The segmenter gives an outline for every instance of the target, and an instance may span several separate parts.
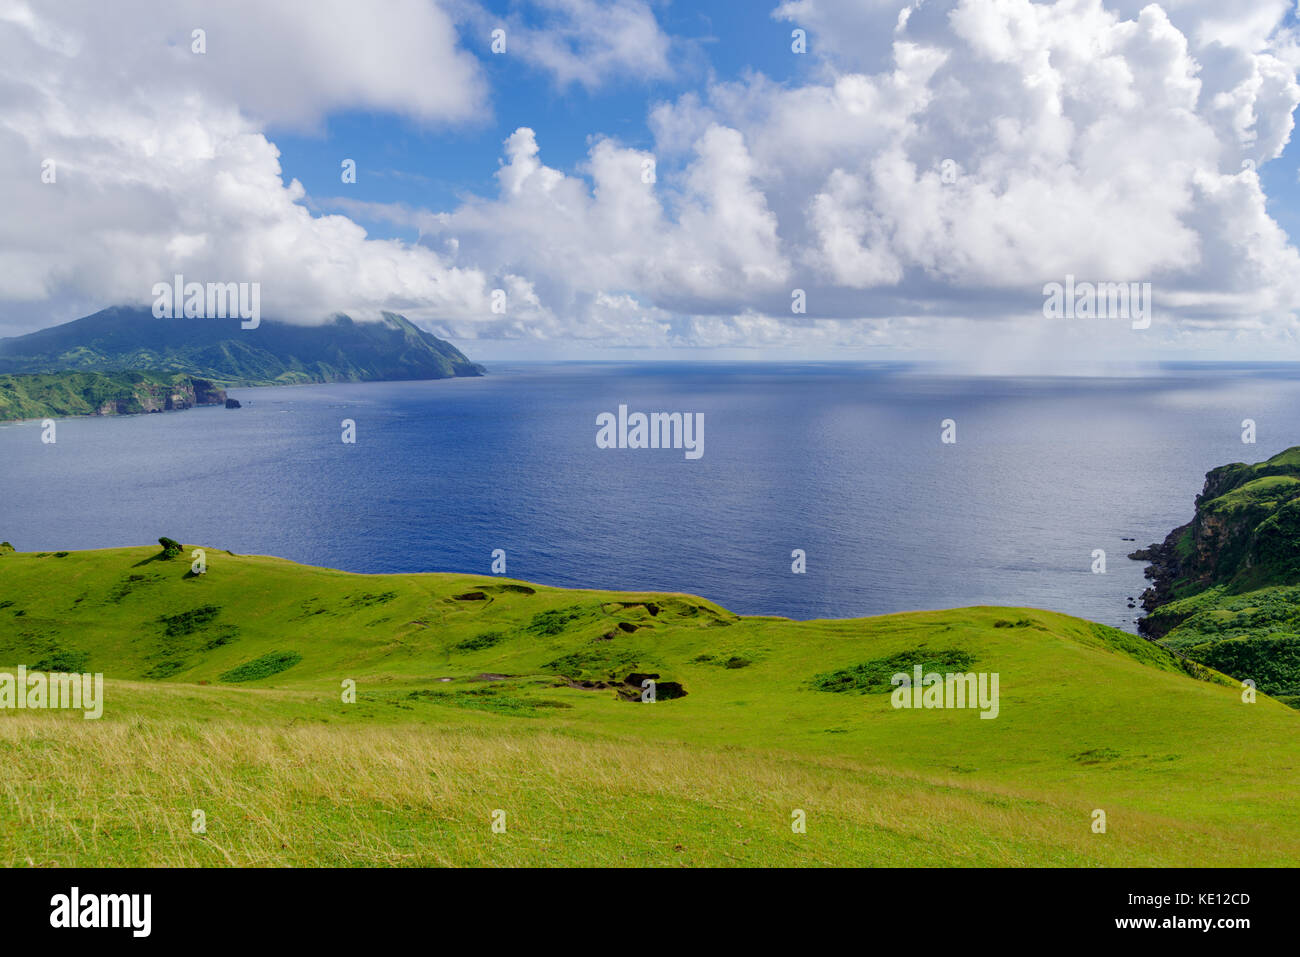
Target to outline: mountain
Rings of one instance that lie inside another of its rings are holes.
[[[635,865],[1036,866],[1286,865],[1300,857],[1300,823],[1293,797],[1300,784],[1300,715],[1265,697],[1244,706],[1238,685],[1139,637],[1061,614],[1026,608],[969,608],[818,622],[738,615],[693,595],[563,589],[481,574],[358,575],[189,544],[174,557],[154,546],[81,551],[0,552],[0,670],[103,673],[102,718],[49,709],[0,712],[0,745],[24,760],[0,807],[0,864],[112,865]],[[929,671],[1001,675],[996,719],[975,708],[894,708],[891,673]],[[190,833],[192,808],[206,812],[206,837]],[[654,704],[638,698],[645,678],[659,682]],[[506,830],[491,832],[498,809]]]
[[[454,346],[421,330],[400,314],[384,313],[381,320],[363,323],[341,315],[319,325],[299,325],[264,319],[256,329],[242,330],[238,319],[157,319],[148,308],[114,307],[74,321],[18,337],[0,339],[0,373],[120,372],[130,370],[201,377],[223,386],[348,381],[429,379],[482,375],[482,367],[471,362]]]
[[[1149,614],[1138,623],[1140,631],[1202,663],[1240,679],[1254,679],[1258,688],[1300,708],[1300,447],[1293,447],[1257,464],[1233,463],[1209,471],[1191,522],[1173,530],[1163,542],[1135,552],[1129,557],[1150,562],[1145,574],[1154,582],[1142,595],[1143,607]]]
[[[226,392],[211,381],[182,374],[170,375],[130,371],[110,373],[76,372],[0,375],[0,421],[83,415],[115,415],[180,410],[199,405],[220,405],[227,401]]]

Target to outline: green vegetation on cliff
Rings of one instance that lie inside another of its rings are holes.
[[[1190,523],[1173,531],[1164,542],[1131,556],[1152,562],[1147,572],[1154,584],[1142,596],[1149,615],[1140,622],[1141,630],[1196,660],[1242,680],[1254,680],[1259,688],[1300,708],[1300,447],[1294,447],[1258,464],[1235,463],[1211,470],[1196,503],[1196,514]]]
[[[0,421],[65,416],[130,414],[188,408],[195,405],[218,404],[225,402],[225,393],[212,382],[185,374],[170,374],[124,371],[115,373],[71,372],[34,374],[0,375]]]
[[[1064,615],[1025,608],[969,608],[840,621],[742,617],[696,596],[558,589],[479,574],[358,575],[207,548],[205,575],[192,573],[188,543],[170,560],[156,546],[95,551],[0,554],[0,672],[22,665],[105,673],[103,718],[93,721],[69,711],[0,710],[0,749],[21,757],[22,773],[0,778],[0,864],[133,865],[1289,865],[1300,857],[1300,716],[1266,697],[1245,705],[1236,685],[1135,636]],[[1000,709],[992,721],[975,709],[894,709],[886,672],[928,663],[936,669],[1000,674]],[[677,691],[649,705],[638,700],[644,674]],[[206,833],[190,830],[195,809],[206,815]],[[1107,814],[1105,834],[1092,831],[1097,809]],[[505,832],[491,830],[495,812],[504,812]],[[807,832],[790,827],[801,810]]]

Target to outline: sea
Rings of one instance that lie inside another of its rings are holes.
[[[1190,519],[1206,470],[1233,461],[1260,461],[1300,441],[1300,374],[1293,365],[1167,364],[1102,376],[973,376],[902,363],[514,363],[491,365],[483,378],[229,389],[242,408],[207,407],[169,413],[57,419],[52,443],[38,420],[0,425],[0,537],[23,551],[87,549],[153,543],[161,536],[238,553],[267,554],[354,572],[456,572],[489,575],[503,554],[507,576],[557,586],[699,594],[741,614],[811,619],[978,605],[1049,608],[1131,630],[1142,610],[1127,607],[1144,589],[1143,563],[1126,558]],[[621,420],[635,446],[637,413],[678,413],[704,425],[698,458],[689,448],[618,448]],[[599,422],[613,419],[613,447],[601,447]]]

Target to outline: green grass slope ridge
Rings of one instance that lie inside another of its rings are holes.
[[[1236,683],[1143,639],[1097,624],[1038,609],[986,607],[807,622],[737,615],[695,596],[558,589],[493,576],[446,574],[359,575],[208,548],[206,574],[192,574],[189,547],[170,560],[153,547],[46,553],[0,551],[0,667],[105,673],[105,716],[96,722],[70,712],[0,710],[0,746],[23,772],[0,779],[0,864],[317,864],[1054,865],[1290,864],[1300,857],[1300,810],[1291,799],[1300,781],[1300,715],[1265,696],[1246,705]],[[1000,675],[1000,714],[988,721],[976,710],[893,709],[885,673],[913,663]],[[662,693],[653,704],[639,701],[640,679],[655,675]],[[194,810],[205,814],[206,832],[191,831]],[[1105,834],[1092,829],[1098,809],[1108,816]],[[807,816],[806,833],[791,830],[797,811]],[[506,814],[503,834],[490,828],[496,811]]]

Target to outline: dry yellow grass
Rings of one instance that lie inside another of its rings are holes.
[[[62,716],[10,714],[0,721],[0,748],[10,771],[0,785],[7,811],[0,839],[0,864],[37,866],[99,864],[168,866],[637,864],[872,865],[1177,864],[1196,861],[1279,863],[1296,848],[1242,846],[1242,835],[1113,808],[1109,834],[1092,834],[1089,809],[1031,794],[1007,792],[954,779],[931,779],[836,758],[810,759],[782,753],[587,739],[537,730],[499,732],[415,725],[372,727],[326,725],[268,726],[181,720],[79,721]],[[807,813],[807,834],[791,832],[791,811]],[[505,810],[506,831],[492,833],[492,811]],[[206,834],[190,830],[195,809],[206,814]]]

